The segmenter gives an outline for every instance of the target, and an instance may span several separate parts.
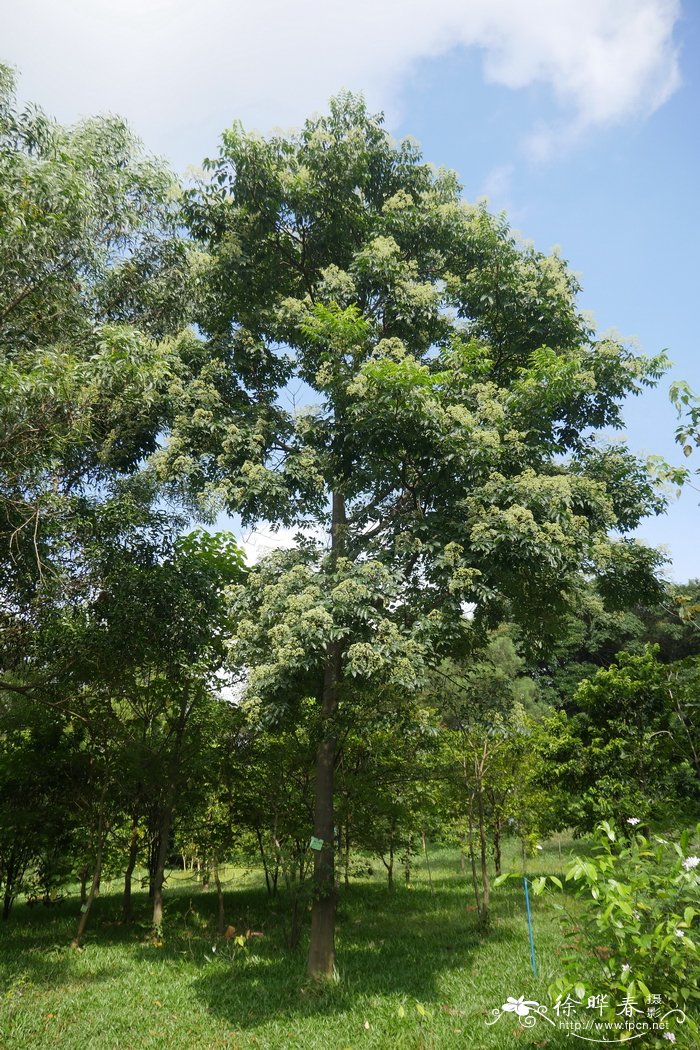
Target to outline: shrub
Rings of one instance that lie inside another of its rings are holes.
[[[618,1025],[618,1038],[624,1042],[635,1034],[631,1028],[622,1029],[623,1020],[649,1022],[649,1028],[634,1045],[665,1048],[675,1041],[674,1029],[682,1023],[683,1041],[696,1046],[700,1032],[696,1018],[700,1000],[700,951],[696,939],[700,909],[700,857],[691,855],[689,834],[685,832],[678,842],[659,836],[646,837],[632,829],[639,822],[630,817],[630,835],[619,836],[607,821],[596,829],[596,845],[592,857],[575,857],[567,868],[566,881],[575,883],[577,902],[574,918],[561,903],[567,933],[573,935],[575,952],[564,956],[564,974],[550,986],[549,993],[560,1004],[568,999],[595,1010],[600,1019]],[[561,887],[561,881],[545,877],[533,881],[534,892],[541,892],[549,880]],[[665,1029],[653,1027],[653,1023],[666,1025]]]

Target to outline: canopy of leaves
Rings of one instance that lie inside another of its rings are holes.
[[[344,521],[338,524],[344,558],[325,559],[323,547],[309,541],[268,579],[261,567],[249,599],[235,595],[237,614],[246,627],[238,652],[256,670],[254,685],[277,692],[299,661],[317,673],[328,641],[342,639],[350,676],[381,672],[389,636],[396,639],[395,657],[419,670],[426,657],[467,643],[476,626],[510,617],[540,641],[567,608],[574,607],[582,575],[595,576],[607,599],[621,604],[629,593],[654,593],[653,571],[660,556],[626,537],[644,515],[664,506],[645,467],[621,445],[610,447],[596,438],[597,429],[621,426],[621,401],[659,378],[664,357],[646,359],[609,340],[597,340],[576,308],[577,282],[558,254],[546,256],[514,240],[504,220],[464,201],[455,175],[424,164],[414,144],[393,141],[359,98],[343,94],[296,134],[263,139],[235,126],[225,133],[219,157],[206,163],[206,175],[188,194],[186,208],[190,229],[209,257],[201,272],[198,321],[213,366],[231,370],[231,399],[213,399],[207,412],[176,421],[170,443],[156,457],[165,476],[195,485],[245,520],[329,528],[333,493],[343,501]],[[297,599],[303,602],[304,630],[290,608]],[[468,603],[476,610],[471,621],[463,615]],[[297,388],[298,408],[287,402]]]

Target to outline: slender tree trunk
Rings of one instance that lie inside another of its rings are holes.
[[[351,846],[350,839],[350,821],[348,816],[345,823],[344,850],[344,884],[347,889],[350,883],[349,875],[350,863],[350,850]]]
[[[153,874],[153,906],[152,925],[154,929],[161,929],[163,914],[163,890],[165,878],[165,871],[170,845],[170,837],[174,813],[180,754],[188,717],[191,711],[189,691],[185,686],[180,696],[180,708],[174,734],[174,744],[170,759],[165,791],[159,817],[157,833],[158,845]]]
[[[685,732],[693,759],[697,775],[700,777],[700,757],[694,743],[693,737],[688,724],[688,720],[683,712],[680,700],[671,688],[670,682],[672,680],[670,675],[669,682],[667,687],[671,698],[674,704],[678,718]]]
[[[393,837],[391,838],[389,849],[389,858],[387,862],[382,854],[382,861],[387,871],[388,883],[389,890],[393,889],[394,853]]]
[[[87,926],[94,899],[99,889],[103,858],[105,833],[104,820],[104,804],[107,792],[107,783],[105,783],[100,800],[97,833],[97,846],[94,873],[89,892],[85,903],[81,905],[81,913],[76,933],[71,943],[71,947],[77,949]]]
[[[430,890],[432,894],[434,891],[431,870],[428,853],[426,836],[424,830],[422,830],[422,841],[423,849],[425,857],[429,880]]]
[[[159,845],[154,875],[153,896],[153,909],[152,924],[154,928],[160,927],[162,923],[163,911],[163,889],[165,877],[165,868],[167,860],[172,819],[172,807],[167,805],[162,812],[159,825]]]
[[[135,869],[138,853],[138,828],[135,823],[132,827],[130,840],[128,861],[124,876],[124,885],[122,907],[122,918],[124,923],[130,923],[132,919],[132,877]]]
[[[225,919],[224,915],[225,909],[225,904],[224,895],[220,878],[218,861],[215,861],[213,867],[213,876],[217,893],[218,913],[218,936],[223,937],[225,930]]]
[[[477,788],[477,801],[479,834],[482,892],[482,902],[480,916],[482,925],[487,926],[489,921],[490,891],[490,884],[487,860],[487,842],[482,785],[479,781]]]
[[[477,872],[473,835],[473,816],[472,812],[473,800],[470,799],[468,811],[468,849],[472,878],[472,882],[477,911],[481,915],[481,902]]]
[[[2,919],[8,922],[16,895],[21,885],[22,878],[26,869],[29,858],[29,852],[20,848],[13,848],[3,872],[5,889],[3,899]]]
[[[87,883],[89,876],[89,868],[82,868],[79,873],[80,883],[80,900],[81,906],[85,904],[87,900]]]
[[[160,845],[157,828],[155,826],[155,817],[152,811],[149,820],[149,830],[148,853],[147,863],[148,865],[148,886],[149,900],[153,899],[155,888],[155,875]]]
[[[393,889],[394,881],[393,877],[394,873],[395,836],[396,832],[396,822],[394,821],[390,830],[389,853],[389,864],[387,865],[388,877],[388,883],[389,889]]]
[[[342,649],[340,641],[330,641],[327,646],[321,698],[322,732],[316,755],[316,766],[314,812],[314,836],[323,842],[322,848],[314,852],[313,897],[308,965],[308,974],[313,977],[333,976],[335,969],[335,922],[336,900],[334,861],[334,770],[337,744],[335,723],[342,664]],[[331,556],[336,558],[344,546],[345,509],[344,496],[334,491],[332,499]]]
[[[265,850],[261,831],[259,827],[256,827],[256,834],[261,858],[263,866],[268,896],[273,896],[273,888]]]
[[[493,834],[494,860],[496,877],[501,875],[501,821],[499,816],[496,816],[494,825]]]
[[[5,889],[3,897],[3,906],[2,917],[4,921],[8,921],[10,916],[15,895],[13,881],[8,877],[5,885]]]
[[[98,848],[96,866],[91,885],[85,904],[81,905],[81,913],[76,933],[71,943],[71,948],[78,948],[83,935],[87,926],[91,909],[96,895],[98,891],[101,871],[102,859],[102,848],[100,844]]]
[[[413,834],[409,833],[407,841],[405,856],[404,871],[405,881],[407,885],[411,882],[412,858]]]

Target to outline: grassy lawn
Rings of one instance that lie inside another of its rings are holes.
[[[339,981],[322,987],[311,987],[305,977],[305,942],[294,953],[285,950],[279,917],[271,916],[261,875],[236,869],[227,871],[227,921],[243,931],[249,928],[264,933],[242,947],[216,939],[216,898],[187,874],[174,871],[168,881],[164,943],[149,943],[147,936],[148,901],[145,895],[136,899],[140,923],[128,928],[119,923],[119,884],[108,885],[97,902],[83,950],[67,947],[80,910],[76,895],[49,909],[17,903],[10,922],[0,932],[0,1047],[4,1050],[112,1050],[219,1048],[319,1048],[335,1050],[346,1048],[445,1048],[570,1047],[572,1042],[540,1022],[530,1031],[520,1028],[511,1014],[489,1028],[490,1012],[511,996],[546,1001],[546,986],[559,972],[557,963],[561,940],[555,913],[542,897],[533,903],[538,966],[537,979],[531,970],[522,883],[512,881],[493,892],[493,926],[485,936],[477,928],[471,891],[460,872],[457,853],[442,850],[431,857],[432,890],[424,862],[417,865],[411,889],[400,882],[389,892],[379,862],[374,876],[357,880],[340,894],[338,944]],[[528,866],[531,873],[560,871],[559,846],[551,842]],[[520,860],[507,855],[506,866],[518,870]]]

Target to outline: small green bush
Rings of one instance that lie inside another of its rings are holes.
[[[650,1030],[635,1039],[635,1046],[666,1047],[678,1040],[683,1045],[698,1046],[700,1033],[697,1020],[700,1003],[700,951],[696,939],[700,909],[700,858],[690,851],[691,836],[685,832],[678,842],[659,836],[645,836],[633,830],[638,820],[629,818],[629,834],[620,836],[607,821],[598,826],[596,846],[591,857],[574,857],[567,868],[566,881],[576,883],[575,919],[562,904],[566,931],[573,937],[573,951],[564,956],[564,975],[551,985],[548,992],[560,1004],[568,998],[595,1010],[597,1017],[621,1026],[626,1020],[649,1024]],[[630,1028],[618,1032],[619,1041],[627,1041],[636,1033]],[[542,892],[548,877],[533,881],[534,892]],[[653,1028],[653,1022],[666,1024],[667,1028]],[[561,888],[561,881],[549,878]]]

